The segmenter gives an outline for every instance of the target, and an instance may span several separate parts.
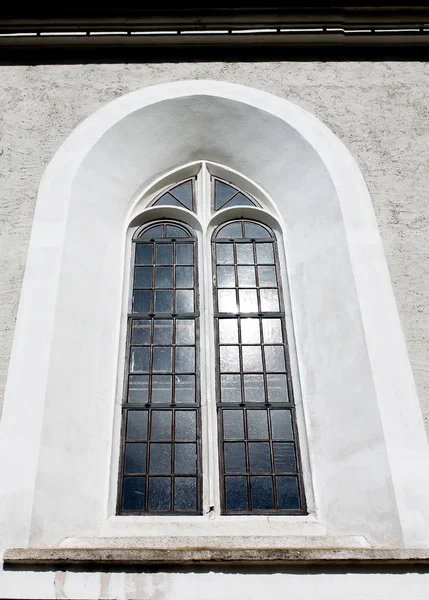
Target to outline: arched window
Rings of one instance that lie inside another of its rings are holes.
[[[254,219],[228,219],[229,209],[259,208],[260,204],[249,194],[226,180],[211,176],[209,186],[197,185],[197,179],[208,175],[204,165],[198,176],[169,186],[149,200],[149,207],[172,207],[197,212],[197,204],[211,207],[212,215],[224,210],[223,223],[211,234],[203,235],[199,244],[204,261],[212,251],[212,286],[199,286],[197,268],[197,240],[195,232],[181,221],[167,218],[147,223],[136,230],[133,237],[132,289],[128,325],[122,440],[121,478],[117,510],[122,514],[201,514],[203,486],[202,467],[204,455],[217,452],[219,481],[208,483],[218,491],[220,514],[304,514],[305,508],[288,353],[277,242],[273,230]],[[216,405],[218,420],[205,438],[201,434],[201,406],[208,411],[213,409],[205,399],[200,404],[199,362],[199,343],[210,339],[209,331],[200,331],[199,296],[208,292],[213,295],[214,323],[205,321],[205,328],[214,327],[216,365],[202,364],[202,368],[214,385],[212,400]],[[206,188],[197,203],[194,190]],[[203,212],[210,221],[210,209]]]

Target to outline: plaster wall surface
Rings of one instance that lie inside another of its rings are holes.
[[[109,101],[130,91],[155,84],[188,79],[212,79],[242,84],[276,94],[309,110],[318,117],[345,143],[356,159],[365,178],[373,201],[426,424],[429,428],[429,320],[425,309],[429,300],[429,215],[426,196],[429,180],[427,165],[429,134],[429,65],[422,63],[221,63],[181,64],[30,66],[0,67],[0,397],[3,396],[18,304],[38,186],[46,165],[64,140],[81,121]]]

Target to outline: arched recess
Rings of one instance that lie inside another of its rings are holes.
[[[138,194],[160,175],[186,162],[203,159],[223,164],[250,176],[275,201],[283,230],[302,396],[305,407],[319,530],[330,536],[362,535],[375,545],[429,546],[428,483],[429,453],[396,307],[369,194],[355,161],[345,147],[320,121],[303,109],[275,96],[242,86],[212,81],[186,81],[139,90],[112,102],[82,123],[61,147],[46,170],[40,187],[11,359],[0,438],[2,495],[0,513],[6,517],[2,539],[6,546],[59,544],[65,537],[98,536],[106,517],[112,417],[115,400],[125,238],[129,212]]]

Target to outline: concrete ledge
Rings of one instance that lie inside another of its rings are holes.
[[[330,549],[236,549],[202,548],[151,549],[123,548],[11,548],[4,553],[4,566],[26,567],[31,566],[77,566],[81,565],[102,566],[159,565],[220,564],[227,565],[240,564],[285,565],[289,566],[302,565],[336,566],[365,565],[379,566],[394,565],[429,565],[429,550],[375,549]]]

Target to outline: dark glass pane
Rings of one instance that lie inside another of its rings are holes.
[[[182,244],[178,243],[176,246],[176,263],[181,265],[185,264],[192,265],[193,263],[193,244]]]
[[[129,375],[128,396],[128,403],[144,403],[148,402],[148,381],[149,377],[146,375]]]
[[[124,477],[123,498],[123,510],[136,511],[143,511],[145,508],[146,477]]]
[[[242,410],[224,410],[223,413],[224,439],[244,439],[243,414]]]
[[[196,411],[186,410],[175,410],[175,440],[196,440]]]
[[[237,190],[231,186],[227,184],[217,180],[215,180],[215,210],[218,210],[224,204],[234,195],[237,193]]]
[[[238,372],[240,371],[238,346],[220,346],[219,350],[220,354],[220,372]]]
[[[176,200],[171,194],[167,192],[167,193],[163,194],[154,204],[154,206],[162,206],[169,205],[183,207],[181,203]]]
[[[153,347],[153,365],[152,370],[155,372],[172,372],[172,347]]]
[[[185,373],[191,373],[195,371],[195,351],[194,347],[176,347],[176,356],[175,371]]]
[[[216,246],[216,250],[217,264],[234,264],[233,248],[233,244],[225,243],[217,243]]]
[[[134,288],[152,288],[153,285],[152,280],[152,274],[153,270],[152,267],[135,267]]]
[[[222,287],[231,288],[235,287],[235,275],[233,266],[217,266],[217,283],[218,287]]]
[[[196,444],[185,444],[175,444],[175,474],[195,474],[197,471],[197,449]]]
[[[247,313],[258,312],[258,306],[256,290],[252,289],[239,289],[239,304],[241,313]]]
[[[155,293],[155,300],[154,313],[172,313],[173,309],[173,300],[172,291],[156,290]]]
[[[274,264],[274,260],[273,245],[272,243],[257,243],[256,246],[257,264]]]
[[[133,320],[132,327],[132,340],[131,340],[133,344],[150,344],[150,332],[151,322],[148,320]]]
[[[238,343],[238,324],[237,319],[218,319],[219,333],[219,342],[228,344],[229,343]]]
[[[174,480],[174,510],[179,511],[191,511],[195,512],[197,509],[197,479],[193,477],[176,477]]]
[[[229,476],[225,477],[226,499],[226,509],[229,511],[241,511],[248,510],[247,483],[247,478],[242,476],[235,477]]]
[[[264,387],[263,375],[244,375],[244,388],[245,402],[265,402]]]
[[[266,367],[266,371],[279,372],[284,372],[286,368],[285,365],[284,346],[265,346],[264,348]]]
[[[153,343],[162,345],[167,344],[171,344],[173,337],[173,320],[154,319],[154,338]]]
[[[190,237],[188,232],[182,228],[174,225],[167,225],[166,237],[171,238]]]
[[[156,225],[151,227],[150,227],[143,232],[139,237],[139,238],[144,239],[149,239],[162,238],[163,236],[163,226],[161,225]]]
[[[245,222],[244,226],[245,228],[245,237],[250,238],[272,238],[271,234],[262,226],[258,224],[249,222]]]
[[[260,291],[261,311],[266,312],[279,312],[279,306],[278,289],[261,289]]]
[[[130,441],[139,440],[147,440],[148,412],[149,411],[143,410],[140,411],[135,410],[131,411],[128,411],[127,420],[127,432],[126,439]]]
[[[222,208],[228,208],[236,206],[254,206],[254,203],[250,200],[243,194],[242,193],[238,193],[238,194],[225,204]]]
[[[228,313],[237,313],[237,305],[236,294],[235,289],[218,289],[218,308],[219,312]]]
[[[125,463],[125,472],[129,474],[140,473],[146,473],[146,461],[147,443],[133,443],[131,444],[126,444]]]
[[[171,444],[167,443],[158,443],[156,444],[151,444],[150,449],[149,472],[152,474],[166,474],[171,473]]]
[[[294,443],[286,443],[274,442],[273,445],[274,458],[275,472],[277,473],[292,472],[296,472],[296,461]]]
[[[155,271],[155,288],[173,288],[173,267],[156,267]]]
[[[195,344],[195,321],[192,319],[185,319],[181,320],[177,319],[176,322],[176,344]]]
[[[139,290],[135,290],[133,296],[133,312],[150,313],[151,311],[152,291],[148,290],[146,291]]]
[[[171,485],[171,477],[149,477],[149,500],[148,507],[150,511],[170,511]]]
[[[183,204],[189,209],[192,210],[192,182],[189,180],[169,190],[172,195],[173,195]]]
[[[225,473],[247,473],[245,451],[245,444],[241,442],[231,443],[224,442],[224,451]]]
[[[254,474],[261,473],[271,473],[271,469],[270,448],[268,442],[251,442],[248,444],[250,467],[250,473]]]
[[[291,412],[288,410],[271,410],[271,416],[272,438],[275,440],[293,440],[293,434],[291,418]]]
[[[272,480],[272,477],[251,477],[252,509],[257,510],[270,510],[274,508],[274,504]]]
[[[276,271],[275,266],[259,266],[258,269],[259,287],[277,287]]]
[[[181,374],[179,375],[175,375],[175,402],[179,404],[182,403],[191,403],[195,402],[195,375],[185,375]]]
[[[221,375],[221,402],[241,402],[241,394],[240,375]]]
[[[253,266],[237,266],[238,278],[238,283],[239,287],[244,288],[256,288],[255,269]]]
[[[250,372],[257,372],[262,371],[262,365],[261,346],[242,346],[242,350],[243,370]]]
[[[267,416],[266,410],[248,410],[247,413],[248,435],[248,439],[269,439],[268,433]]]
[[[241,339],[242,343],[247,344],[259,344],[261,340],[260,341],[260,336],[259,319],[254,319],[250,318],[248,319],[241,319]]]
[[[169,410],[156,410],[158,411],[153,410],[151,416],[152,416],[151,429],[151,440],[170,440],[172,432],[172,412]]]
[[[193,267],[176,267],[176,288],[191,288],[194,286],[193,275]]]
[[[281,510],[285,510],[300,509],[300,504],[297,478],[292,476],[280,476],[276,478],[276,482],[278,502],[278,508]]]
[[[264,341],[266,343],[282,343],[283,339],[281,323],[281,319],[263,319],[262,321]]]
[[[135,261],[135,265],[153,265],[153,244],[136,244]]]
[[[254,260],[253,245],[252,243],[241,243],[236,245],[237,263],[240,264],[254,264]]]
[[[169,375],[152,375],[152,403],[171,403],[172,381],[172,377]]]
[[[133,347],[131,350],[130,371],[131,373],[144,372],[149,372],[149,347]]]
[[[279,375],[267,374],[267,382],[268,402],[272,403],[281,402],[289,402],[287,388],[287,380],[286,375]]]
[[[156,264],[173,264],[173,244],[165,244],[161,243],[156,245]]]
[[[218,239],[221,238],[233,239],[242,238],[242,230],[240,222],[233,222],[221,228],[216,236]]]
[[[176,313],[183,313],[194,312],[194,294],[193,290],[178,290],[176,293]]]

